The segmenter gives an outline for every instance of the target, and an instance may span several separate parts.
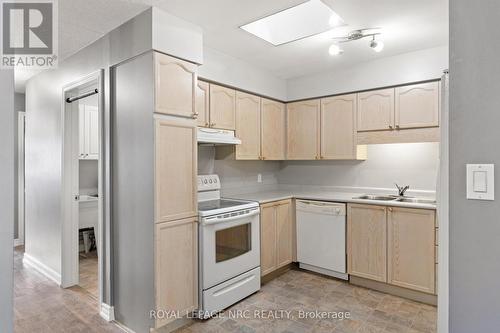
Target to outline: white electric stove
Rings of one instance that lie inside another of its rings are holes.
[[[260,289],[260,225],[259,218],[260,210],[257,202],[220,198],[220,181],[218,175],[200,175],[198,179],[198,207],[200,220],[199,241],[200,276],[199,291],[200,301],[199,318],[208,318]]]

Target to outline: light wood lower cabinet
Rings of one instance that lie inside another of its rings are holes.
[[[395,285],[428,293],[435,293],[435,212],[430,210],[390,207],[388,214],[388,283]]]
[[[197,133],[196,122],[192,119],[190,120],[178,118],[180,119],[155,119],[155,219],[156,223],[185,218],[197,215]]]
[[[371,205],[349,204],[347,213],[348,257],[348,273],[352,275],[383,282],[387,282],[387,227],[386,218],[387,214],[386,207]]]
[[[436,219],[434,210],[355,204],[348,204],[347,218],[348,224],[347,232],[348,238],[348,274],[430,294],[436,294],[436,232],[435,223]]]
[[[273,202],[261,205],[260,231],[261,243],[261,275],[263,276],[268,274],[279,268],[284,266],[292,262],[293,246],[293,227],[291,215],[291,200],[282,200],[284,201]]]
[[[320,99],[289,103],[287,106],[287,159],[294,160],[312,160],[320,158],[319,146],[320,124]]]
[[[235,151],[237,160],[256,160],[261,158],[261,99],[257,96],[237,91],[236,94],[236,136],[243,142],[239,145],[236,145]]]
[[[193,217],[186,219],[156,224],[155,229],[155,302],[157,310],[170,311],[177,311],[183,316],[198,308],[198,252],[197,247],[198,239],[197,235],[198,229],[197,217]],[[172,318],[156,319],[155,327],[160,327],[174,320],[174,315]]]
[[[261,112],[261,158],[265,160],[284,160],[286,155],[286,122],[285,105],[282,103],[263,98],[262,97]]]

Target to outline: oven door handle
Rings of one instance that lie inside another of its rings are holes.
[[[255,209],[255,210],[245,214],[228,217],[227,218],[221,217],[216,217],[207,219],[203,221],[203,225],[208,225],[220,223],[224,222],[224,223],[249,217],[260,214],[259,213],[259,209]]]

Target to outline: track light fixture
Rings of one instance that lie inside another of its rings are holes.
[[[379,28],[369,28],[365,29],[360,29],[349,32],[346,36],[333,38],[334,42],[329,49],[329,55],[339,55],[343,53],[343,51],[338,44],[349,42],[368,37],[372,37],[369,46],[377,53],[382,51],[384,47],[384,43],[380,40],[376,40],[375,37],[381,33]]]

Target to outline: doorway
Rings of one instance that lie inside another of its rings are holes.
[[[103,112],[102,79],[102,72],[99,71],[81,79],[63,89],[63,122],[64,126],[63,155],[63,200],[62,204],[64,217],[62,241],[62,287],[66,288],[78,285],[101,303],[102,297],[101,292],[102,280],[101,275],[102,255],[102,188],[103,180],[101,176],[101,171],[103,167],[102,150],[102,116]]]

